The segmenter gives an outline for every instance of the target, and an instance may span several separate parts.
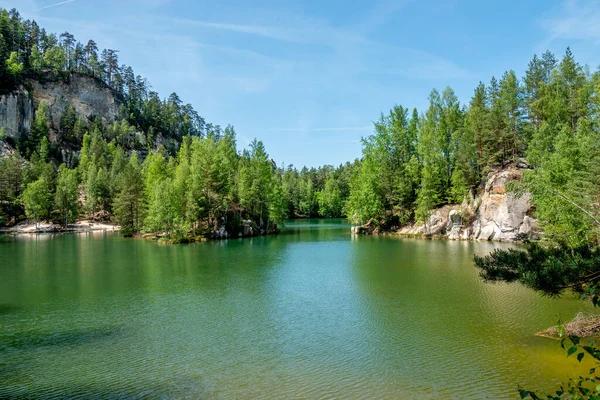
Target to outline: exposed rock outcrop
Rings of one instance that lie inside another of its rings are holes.
[[[74,108],[78,116],[88,119],[93,116],[97,116],[105,123],[112,123],[118,117],[120,107],[122,103],[115,92],[99,81],[89,76],[80,74],[71,74],[68,81],[56,78],[49,73],[40,80],[30,81],[34,100],[36,105],[43,100],[48,104],[49,108],[50,119],[53,127],[57,128],[60,123],[60,118],[67,104]]]
[[[507,192],[506,186],[510,181],[522,179],[522,170],[518,168],[510,168],[489,173],[485,186],[478,195],[469,202],[465,202],[461,205],[446,205],[432,211],[427,224],[414,224],[400,228],[396,232],[401,235],[445,238],[453,240],[509,241],[536,240],[540,238],[537,221],[532,215],[532,207],[530,201],[530,194],[526,193],[520,196]],[[361,233],[369,233],[373,231],[363,231],[362,227],[355,227],[352,232]],[[523,160],[522,164],[524,169],[527,165]]]
[[[105,123],[112,123],[118,116],[122,101],[115,92],[96,79],[82,74],[73,74],[69,75],[68,81],[57,77],[51,73],[47,73],[39,80],[31,80],[14,92],[9,94],[0,96],[0,126],[5,128],[7,137],[16,139],[29,134],[35,114],[35,109],[43,99],[49,107],[49,114],[52,130],[57,131],[60,124],[60,118],[67,104],[74,108],[78,116],[88,119],[95,115]]]
[[[29,91],[22,87],[14,93],[6,95],[0,96],[0,125],[5,131],[6,136],[10,138],[17,139],[29,133],[34,117],[34,111],[33,100]]]
[[[14,149],[7,143],[3,141],[0,140],[0,157],[3,157],[8,156],[14,153]]]
[[[476,218],[472,225],[472,237],[477,240],[488,240],[511,241],[523,239],[538,239],[537,226],[535,221],[529,214],[531,209],[530,194],[526,193],[521,196],[506,192],[506,183],[516,179],[521,179],[522,173],[519,169],[510,169],[490,174],[481,199],[481,203],[477,211]]]
[[[373,234],[375,230],[375,227],[372,221],[370,221],[366,224],[361,226],[354,226],[351,228],[352,234],[358,235]]]

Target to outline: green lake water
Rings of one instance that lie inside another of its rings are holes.
[[[575,298],[547,299],[517,284],[484,284],[472,262],[473,254],[484,254],[503,244],[410,240],[387,237],[351,237],[348,223],[340,220],[291,221],[279,236],[175,246],[167,246],[144,240],[125,239],[113,233],[18,236],[0,236],[0,398],[164,399],[350,398],[421,399],[518,398],[516,386],[550,389],[557,383],[584,370],[555,341],[534,336],[536,332],[555,324],[560,315],[566,320],[589,308]]]

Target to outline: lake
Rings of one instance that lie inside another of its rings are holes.
[[[387,237],[351,237],[348,223],[342,220],[305,220],[290,222],[279,236],[173,246],[160,245],[152,241],[126,239],[112,233],[17,236],[0,236],[0,398],[166,398],[213,399],[300,398],[436,398],[518,398],[517,384],[530,389],[550,389],[568,376],[586,371],[572,356],[569,360],[557,341],[537,337],[533,334],[591,307],[571,297],[556,300],[543,297],[517,284],[486,284],[481,281],[472,261],[474,254],[485,254],[507,244],[416,240]]]

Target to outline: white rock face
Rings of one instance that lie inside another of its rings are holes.
[[[532,239],[537,237],[537,222],[528,215],[531,209],[530,196],[527,192],[519,197],[511,193],[506,193],[506,184],[512,180],[521,179],[521,170],[510,169],[502,171],[490,173],[485,189],[481,197],[481,203],[477,210],[473,228],[472,238],[476,240],[487,240],[514,241],[524,239]]]
[[[43,80],[30,80],[31,92],[22,87],[12,93],[0,96],[0,127],[5,128],[7,136],[16,139],[24,135],[28,135],[35,115],[34,108],[43,100],[48,104],[51,130],[58,130],[61,116],[66,106],[70,105],[75,108],[77,115],[86,119],[92,116],[97,116],[105,123],[112,123],[118,117],[121,103],[113,91],[105,86],[100,82],[91,77],[79,74],[71,74],[68,83],[49,74]]]
[[[463,222],[462,217],[457,209],[452,209],[448,215],[448,220],[446,228],[446,234],[449,239],[456,240],[461,239],[462,237]]]
[[[16,92],[6,95],[0,96],[0,127],[5,128],[7,136],[16,139],[29,133],[34,116],[33,103],[29,93],[23,87]]]
[[[531,215],[530,195],[527,193],[520,197],[507,193],[506,184],[513,180],[521,179],[522,173],[520,169],[513,168],[490,173],[484,189],[469,204],[465,203],[461,205],[447,205],[432,211],[427,225],[423,224],[418,224],[402,227],[397,233],[408,235],[441,236],[452,240],[517,241],[529,239],[535,240],[540,238],[537,222]]]
[[[116,97],[114,92],[95,79],[88,76],[77,74],[72,74],[68,83],[61,80],[31,81],[33,92],[33,96],[37,104],[43,100],[48,104],[52,126],[56,128],[60,125],[60,118],[64,110],[67,105],[73,106],[77,114],[85,119],[94,116],[99,117],[105,124],[113,122],[119,114],[121,103]]]

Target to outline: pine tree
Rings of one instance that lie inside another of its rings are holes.
[[[438,91],[434,89],[430,95],[430,106],[420,125],[421,127],[419,147],[419,156],[422,163],[421,183],[420,188],[416,202],[417,206],[416,213],[417,220],[424,221],[428,221],[430,210],[442,202],[446,192],[447,167],[445,164],[446,159],[443,149],[446,145],[447,129],[442,130],[440,127],[443,109],[441,99]]]
[[[503,112],[505,121],[503,125],[504,127],[503,135],[504,163],[510,160],[515,161],[518,157],[523,155],[526,147],[527,139],[524,133],[522,112],[523,114],[523,95],[518,80],[514,71],[510,70],[504,74],[500,83],[500,89],[499,96],[502,103]]]
[[[66,105],[62,114],[59,126],[61,135],[63,139],[70,142],[75,143],[77,139],[75,133],[74,129],[77,122],[77,115],[75,110],[71,105]]]
[[[130,236],[140,231],[143,219],[144,195],[144,187],[140,164],[138,160],[137,153],[133,153],[129,161],[120,173],[118,179],[118,191],[113,203],[113,218],[115,222],[121,226],[121,232],[126,236]]]

